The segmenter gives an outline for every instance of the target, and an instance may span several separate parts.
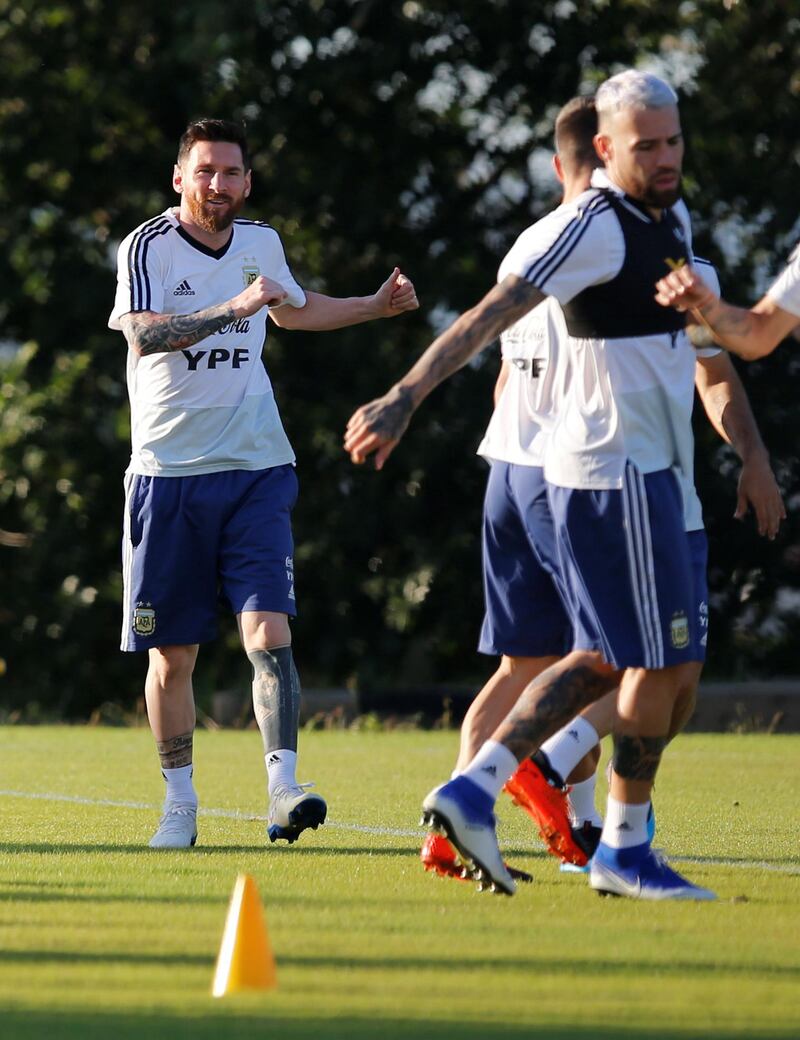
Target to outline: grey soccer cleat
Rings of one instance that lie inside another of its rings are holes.
[[[177,805],[165,805],[163,814],[160,820],[158,829],[149,842],[149,847],[165,849],[184,849],[194,847],[197,837],[197,828],[196,823],[197,809],[193,806],[175,804]]]
[[[315,829],[326,821],[327,805],[322,797],[309,791],[311,783],[299,784],[281,786],[271,793],[268,817],[268,835],[271,842],[282,839],[292,844],[306,828]]]

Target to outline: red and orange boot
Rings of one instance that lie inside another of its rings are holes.
[[[456,849],[445,836],[434,833],[427,833],[420,852],[420,858],[424,869],[444,877],[450,877],[458,880],[469,881],[470,877],[461,864]]]
[[[575,839],[570,822],[567,798],[569,789],[549,766],[546,757],[537,752],[533,756],[524,760],[506,784],[504,788],[515,804],[527,812],[537,826],[541,837],[550,852],[563,861],[583,867],[588,861],[587,853]]]
[[[472,881],[470,873],[464,868],[459,859],[457,851],[451,843],[445,836],[435,833],[428,833],[421,848],[420,857],[424,869],[442,876],[464,881]],[[525,883],[533,882],[532,876],[526,872],[510,867],[506,863],[506,868],[515,880]]]

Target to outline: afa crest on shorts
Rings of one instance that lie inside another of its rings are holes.
[[[688,619],[685,613],[681,612],[673,614],[670,624],[670,635],[673,648],[678,649],[685,649],[689,644],[689,626]]]
[[[137,603],[133,612],[132,629],[135,634],[141,636],[148,636],[154,633],[156,625],[156,614],[150,603]]]
[[[242,270],[244,287],[246,288],[256,280],[260,274],[260,270],[256,258],[244,258]]]

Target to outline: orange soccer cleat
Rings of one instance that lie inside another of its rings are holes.
[[[433,833],[428,833],[421,848],[420,857],[424,869],[444,877],[450,877],[457,880],[468,881],[472,880],[470,873],[462,864],[456,850],[449,840],[441,834]],[[525,883],[532,882],[533,878],[530,874],[507,865],[506,868],[515,880]]]
[[[563,861],[583,867],[588,861],[587,853],[576,840],[570,822],[567,798],[568,788],[549,767],[546,758],[537,752],[532,758],[525,758],[504,788],[514,802],[528,813],[536,824],[542,839],[551,853]]]
[[[469,881],[471,877],[461,864],[457,851],[448,839],[442,835],[434,833],[427,833],[420,852],[420,858],[424,869],[444,877],[450,877],[458,880]]]

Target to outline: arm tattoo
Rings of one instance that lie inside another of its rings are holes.
[[[140,356],[182,350],[217,332],[227,324],[235,320],[233,309],[229,302],[190,314],[180,315],[156,314],[152,312],[130,312],[121,318],[122,329],[131,348]]]
[[[652,781],[655,777],[663,751],[667,742],[667,737],[653,737],[631,736],[614,733],[614,744],[613,767],[616,774],[623,779],[635,781]]]
[[[541,743],[572,719],[584,708],[615,688],[619,680],[618,673],[599,672],[585,665],[579,665],[562,672],[557,665],[546,670],[528,686],[503,724],[502,743],[521,761],[540,747]]]
[[[491,290],[478,305],[459,317],[449,329],[434,341],[408,374],[414,382],[419,382],[420,399],[459,369],[503,331],[544,299],[544,294],[529,282],[516,277],[509,276]]]
[[[156,743],[161,762],[162,769],[179,768],[191,764],[193,755],[193,731]]]

